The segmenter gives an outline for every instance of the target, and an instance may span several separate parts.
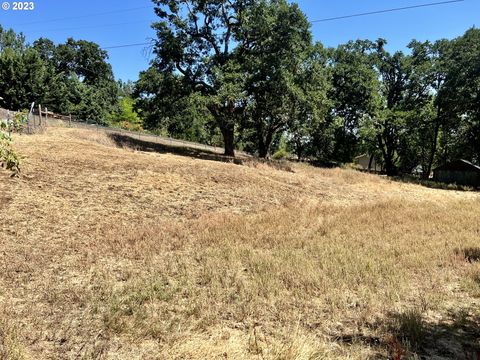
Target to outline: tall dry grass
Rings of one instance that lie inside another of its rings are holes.
[[[2,178],[0,190],[2,201],[0,300],[4,308],[7,345],[24,358],[252,359],[330,359],[413,358],[419,355],[466,359],[478,349],[479,331],[480,264],[473,256],[480,245],[480,200],[477,194],[428,189],[346,170],[325,170],[293,165],[294,173],[278,170],[266,165],[238,166],[164,154],[146,154],[113,147],[98,134],[91,140],[87,131],[56,129],[45,134],[17,139],[19,150],[28,156],[25,176],[18,180]]]

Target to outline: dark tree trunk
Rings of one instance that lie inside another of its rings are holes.
[[[398,170],[394,163],[394,152],[392,148],[393,147],[388,147],[386,144],[384,147],[384,143],[381,135],[378,135],[378,141],[380,149],[381,149],[384,160],[385,170],[387,175],[390,176],[394,176],[398,175]]]
[[[433,163],[435,158],[435,154],[437,150],[437,143],[439,131],[440,126],[438,122],[435,126],[434,133],[434,137],[432,140],[431,152],[429,158],[428,162],[427,169],[423,169],[422,177],[424,180],[428,180],[430,176],[431,170],[432,172]]]
[[[263,144],[259,144],[259,157],[263,159],[267,158],[268,154],[268,150],[264,144],[262,143]]]
[[[261,134],[259,137],[259,157],[264,159],[268,157],[270,152],[271,142],[272,144],[273,134],[271,133],[267,133],[265,140]]]
[[[223,136],[224,144],[224,155],[234,157],[235,155],[235,151],[234,130],[234,125],[230,124],[227,125],[222,127],[221,130]]]
[[[268,157],[269,155],[271,144],[273,140],[274,130],[270,129],[266,129],[265,134],[264,133],[261,128],[262,127],[257,127],[258,141],[258,147],[259,157],[264,159]]]
[[[235,125],[232,118],[228,118],[225,113],[226,113],[226,109],[221,107],[217,105],[209,105],[208,108],[210,112],[215,119],[221,131],[224,143],[224,155],[234,157],[235,155]],[[230,108],[230,113],[232,112]]]
[[[296,153],[298,160],[299,161],[301,162],[303,158],[303,147],[302,145],[297,143],[296,148]]]
[[[368,168],[369,173],[371,170],[372,164],[374,159],[374,155],[373,154],[371,155],[370,156]],[[376,171],[376,168],[375,169]]]
[[[385,168],[387,176],[394,176],[398,175],[398,170],[391,159],[386,159],[385,162]]]
[[[257,128],[258,154],[260,158],[266,158],[268,154],[268,148],[265,141],[262,126],[258,125],[257,125]]]

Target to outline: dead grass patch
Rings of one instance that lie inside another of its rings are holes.
[[[443,322],[452,307],[465,309],[468,329],[476,319],[472,312],[478,304],[475,287],[477,262],[468,263],[454,250],[478,247],[479,194],[429,189],[416,185],[393,182],[378,176],[339,169],[318,169],[302,164],[292,164],[293,172],[278,170],[267,165],[243,166],[168,154],[147,153],[115,148],[98,133],[85,130],[54,128],[41,135],[17,138],[16,146],[27,159],[23,177],[14,180],[0,174],[0,199],[9,198],[3,203],[0,224],[2,303],[12,310],[4,318],[17,329],[16,341],[36,358],[163,358],[364,359],[393,356],[388,339],[397,333],[389,327],[393,314],[407,314],[396,326],[410,340],[423,323],[429,340],[431,324]],[[421,309],[421,321],[408,313],[408,309]],[[461,353],[465,344],[453,336],[451,340]],[[438,348],[433,347],[423,354],[438,355]],[[473,329],[467,338],[474,339]]]

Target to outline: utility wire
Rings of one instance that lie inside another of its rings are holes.
[[[102,47],[103,50],[112,49],[124,48],[133,47],[141,46],[152,45],[151,41],[146,43],[137,43],[131,44],[119,45],[104,47]]]
[[[93,13],[86,15],[67,17],[53,19],[45,20],[41,20],[16,25],[18,26],[22,26],[47,23],[56,22],[67,20],[81,19],[85,18],[89,18],[95,16],[101,16],[105,15],[122,13],[136,11],[144,9],[153,9],[153,6],[142,6],[144,7],[139,7],[123,9],[109,11],[107,12],[97,13]]]
[[[311,21],[311,23],[316,23],[332,21],[337,20],[346,19],[371,15],[378,14],[393,12],[401,11],[425,7],[429,7],[449,4],[454,3],[458,3],[466,0],[449,0],[451,1],[446,1],[430,3],[403,7],[395,8],[388,9],[375,11],[362,13],[347,15],[335,17],[327,18],[316,20]]]
[[[364,16],[394,12],[407,10],[426,7],[430,7],[463,2],[466,0],[448,0],[450,1],[445,1],[422,4],[396,8],[387,9],[369,12],[341,16],[321,19],[310,21],[312,24],[315,23],[325,22]],[[134,8],[124,9],[106,12],[80,16],[39,21],[21,24],[19,26],[67,20],[84,18],[88,18],[94,16],[98,16],[119,13],[127,12],[150,8],[154,8],[151,6],[143,6]],[[138,43],[118,45],[102,47],[103,50],[135,47],[142,46],[153,45],[149,42],[147,43]],[[54,31],[69,30],[95,28],[91,26],[82,27],[66,29],[46,30],[47,31]],[[116,24],[97,26],[98,27],[104,27],[122,25],[126,25],[127,23]]]
[[[140,23],[144,24],[146,22],[143,20],[139,20],[141,21],[127,22],[121,23],[107,24],[91,26],[87,26],[75,27],[67,28],[47,29],[41,31],[44,32],[52,32],[69,31],[85,29],[110,28],[109,27],[123,26],[136,24],[140,24]]]

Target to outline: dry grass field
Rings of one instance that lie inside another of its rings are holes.
[[[10,179],[6,172],[0,172],[0,359],[454,359],[478,359],[480,348],[480,193],[436,190],[343,169],[319,169],[297,163],[289,172],[251,161],[243,165],[201,159],[193,153],[180,155],[119,147],[117,141],[100,132],[52,127],[44,135],[16,136],[15,148],[25,157],[22,177]]]

